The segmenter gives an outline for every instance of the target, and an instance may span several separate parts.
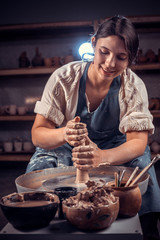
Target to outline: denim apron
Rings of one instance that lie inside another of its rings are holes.
[[[122,144],[126,141],[126,136],[119,131],[119,119],[120,113],[119,100],[118,98],[121,81],[119,76],[114,79],[111,85],[108,93],[99,106],[94,112],[89,112],[87,106],[85,91],[86,85],[86,80],[89,63],[85,70],[83,75],[80,80],[79,95],[77,109],[75,116],[80,116],[82,122],[87,123],[88,134],[90,139],[97,144],[100,149],[107,149],[116,147]],[[32,157],[27,167],[26,172],[48,168],[69,166],[73,166],[72,157],[72,147],[67,143],[62,146],[52,150],[47,150],[37,147],[35,153]],[[146,192],[142,197],[142,206],[138,215],[142,215],[149,212],[160,212],[160,191],[159,186],[157,181],[154,166],[148,172],[150,175],[151,180],[149,184],[148,188]],[[149,147],[147,146],[145,151],[143,155],[127,163],[123,164],[123,166],[130,167],[134,167],[139,166],[140,169],[142,169],[150,163],[151,159]]]

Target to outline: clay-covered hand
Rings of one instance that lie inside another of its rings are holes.
[[[102,163],[102,151],[101,149],[97,147],[97,145],[90,140],[88,136],[86,138],[85,145],[81,146],[74,147],[72,150],[72,158],[75,167],[81,170],[87,170],[92,168],[97,167]]]
[[[65,141],[69,143],[72,146],[76,146],[84,144],[87,134],[88,136],[88,131],[85,123],[80,122],[80,117],[76,117],[72,120],[68,121],[68,122],[64,130],[64,137]]]

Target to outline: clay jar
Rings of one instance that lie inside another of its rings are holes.
[[[73,196],[77,194],[77,189],[73,187],[65,186],[63,187],[58,187],[54,189],[54,193],[59,197],[60,202],[58,210],[58,215],[60,219],[64,219],[65,217],[63,211],[62,204],[63,200],[70,197],[71,196]]]
[[[3,143],[4,151],[7,152],[12,152],[13,150],[13,143],[9,141],[7,141]]]
[[[77,227],[79,229],[92,231],[93,230],[101,230],[109,227],[117,218],[119,210],[119,199],[117,198],[116,197],[115,202],[110,202],[108,203],[110,204],[99,207],[89,208],[91,207],[85,208],[71,207],[66,205],[65,202],[66,201],[62,202],[63,211],[65,215],[67,220],[73,225]]]
[[[32,142],[27,141],[23,143],[23,150],[27,152],[33,151],[34,147],[32,143]]]
[[[5,111],[7,113],[10,115],[16,115],[17,108],[16,105],[8,105],[10,106],[6,106]]]
[[[27,112],[27,107],[25,106],[21,106],[17,108],[18,115],[25,115]]]
[[[115,195],[113,196],[119,197],[119,205],[120,203],[119,212],[119,216],[126,217],[132,217],[136,215],[140,209],[141,207],[142,202],[142,198],[140,190],[138,185],[128,186],[129,187],[124,187],[125,183],[121,183],[121,186],[116,188],[114,182],[111,182],[107,184],[114,190],[113,194]]]

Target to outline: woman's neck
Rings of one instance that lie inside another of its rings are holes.
[[[101,80],[101,79],[94,77],[98,75],[94,74],[94,70],[93,72],[89,66],[89,68],[86,81],[86,91],[87,99],[89,102],[89,107],[91,112],[97,109],[97,108],[100,104],[102,101],[106,96],[110,88],[110,84],[112,83],[106,84],[106,82]]]
[[[112,82],[113,81],[108,82],[100,78],[95,70],[94,65],[95,64],[91,63],[88,69],[87,78],[87,84],[92,88],[94,88],[100,91],[104,91],[104,89],[108,89],[109,91],[110,86]]]

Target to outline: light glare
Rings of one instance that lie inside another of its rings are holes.
[[[85,60],[89,60],[93,59],[94,53],[94,51],[91,43],[87,42],[85,43],[83,43],[79,48],[79,53],[82,59]]]

